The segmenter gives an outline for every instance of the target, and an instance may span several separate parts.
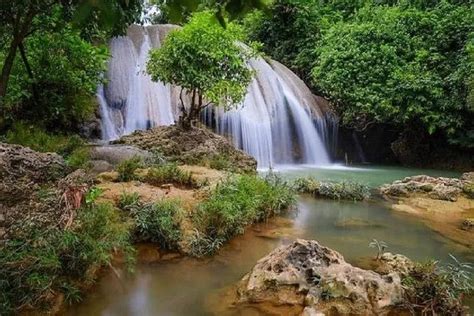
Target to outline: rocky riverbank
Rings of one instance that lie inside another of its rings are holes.
[[[474,217],[474,173],[464,173],[459,179],[455,178],[432,177],[423,175],[410,177],[405,178],[383,186],[380,189],[381,194],[390,202],[392,210],[409,213],[419,218],[432,229],[444,236],[468,248],[472,249],[474,242],[474,230],[472,225]]]
[[[239,315],[254,314],[277,315],[407,315],[424,311],[443,314],[449,311],[451,315],[462,315],[465,311],[461,303],[462,295],[453,280],[455,276],[433,264],[416,264],[403,255],[385,253],[371,261],[371,270],[366,270],[353,266],[345,261],[341,254],[313,240],[299,239],[289,244],[279,247],[260,260],[256,264],[238,283],[215,294],[208,301],[208,308],[216,315]]]

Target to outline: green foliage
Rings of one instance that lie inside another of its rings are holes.
[[[376,248],[377,250],[376,260],[382,259],[381,258],[388,246],[386,242],[377,240],[378,239],[374,239],[369,243],[369,247],[372,248]]]
[[[401,126],[408,123],[421,124],[430,135],[439,129],[450,137],[463,130],[470,131],[474,112],[466,106],[466,85],[468,77],[473,70],[472,64],[467,63],[466,44],[474,30],[474,15],[469,7],[448,4],[444,3],[429,11],[413,9],[378,7],[370,7],[360,10],[353,21],[334,25],[324,36],[317,51],[319,60],[313,71],[314,81],[339,107],[344,123],[361,128],[371,122],[386,122]]]
[[[255,13],[247,17],[244,23],[251,39],[263,42],[264,52],[287,65],[309,82],[317,93],[324,95],[332,101],[346,126],[362,130],[373,124],[380,123],[390,125],[396,130],[405,131],[407,126],[419,126],[426,135],[436,133],[440,142],[447,139],[451,143],[465,148],[474,147],[474,108],[472,100],[474,84],[474,17],[471,3],[465,1],[413,0],[400,1],[382,0],[349,1],[345,0],[324,1],[314,0],[275,0],[270,7],[270,14]]]
[[[246,93],[247,87],[251,80],[253,74],[246,64],[247,60],[253,55],[251,48],[244,48],[236,42],[242,38],[242,32],[236,25],[232,24],[223,29],[208,11],[194,14],[191,20],[181,29],[173,31],[169,34],[160,48],[152,51],[147,66],[147,71],[154,81],[161,81],[180,86],[190,95],[191,104],[188,110],[182,104],[182,121],[188,125],[191,120],[197,119],[201,110],[210,102],[217,106],[222,106],[226,109],[242,100]]]
[[[309,193],[317,197],[324,197],[336,200],[350,200],[357,201],[366,199],[370,197],[370,188],[366,185],[355,182],[348,181],[334,182],[322,182],[310,177],[305,178],[299,178],[294,181],[294,186],[297,192],[304,193]]]
[[[163,165],[153,167],[149,169],[146,175],[143,180],[145,182],[157,186],[165,184],[175,184],[180,186],[189,187],[194,187],[198,186],[198,185],[192,176],[192,173],[185,171],[179,168],[176,164],[172,163],[168,163]]]
[[[234,19],[241,17],[255,9],[265,9],[269,1],[265,0],[197,0],[192,1],[186,0],[152,0],[152,2],[159,7],[159,13],[151,19],[155,22],[164,23],[182,23],[188,20],[193,12],[200,11],[205,9],[210,10],[214,13],[215,18],[220,22],[223,27],[227,26],[225,18]]]
[[[72,153],[68,156],[66,161],[69,166],[76,169],[81,168],[86,169],[90,167],[90,162],[91,158],[90,153],[90,149],[86,147],[80,147],[70,152]]]
[[[453,262],[445,267],[440,266],[437,262],[430,262],[423,264],[417,264],[413,270],[401,280],[405,290],[405,295],[408,302],[408,306],[414,313],[418,313],[448,315],[460,315],[464,314],[464,309],[462,303],[463,296],[472,294],[474,290],[471,275],[472,265],[460,262],[452,255]]]
[[[85,142],[79,137],[74,135],[70,136],[62,135],[57,135],[46,133],[43,129],[22,122],[18,122],[7,132],[4,138],[5,143],[17,144],[28,147],[39,152],[55,152],[64,156],[68,156],[74,153],[75,151],[81,149]]]
[[[218,155],[214,155],[209,161],[209,167],[213,169],[219,170],[223,170],[234,171],[233,165],[230,160],[226,155],[220,154]]]
[[[117,167],[118,177],[118,181],[121,182],[126,182],[131,181],[137,179],[137,175],[136,177],[135,172],[139,167],[140,169],[143,165],[142,159],[138,157],[133,157],[135,158],[128,159],[121,162]]]
[[[238,234],[243,233],[246,227],[253,223],[265,220],[289,208],[295,201],[294,193],[288,185],[276,176],[271,176],[266,179],[262,179],[256,176],[242,175],[230,178],[217,186],[207,199],[198,206],[192,220],[196,223],[197,230],[189,242],[194,256],[200,256],[214,253],[225,241]]]
[[[47,230],[41,230],[29,227],[23,227],[26,236],[22,239],[11,240],[6,243],[0,254],[0,311],[1,315],[12,313],[21,306],[48,307],[51,293],[58,292],[64,293],[68,301],[72,302],[80,299],[79,285],[89,280],[90,276],[87,272],[94,268],[109,264],[114,251],[119,250],[123,251],[127,258],[132,258],[133,250],[130,244],[129,227],[122,222],[114,208],[108,204],[97,204],[93,203],[80,209],[71,229],[52,228]]]
[[[181,232],[179,224],[180,217],[183,212],[179,200],[166,199],[153,203],[142,203],[137,194],[128,194],[124,193],[121,197],[118,205],[133,218],[135,225],[135,235],[137,240],[142,241],[148,241],[158,243],[162,249],[175,250],[180,249],[178,244],[181,239]]]

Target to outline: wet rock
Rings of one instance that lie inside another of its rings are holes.
[[[123,137],[115,143],[131,145],[136,146],[144,150],[155,150],[161,153],[167,159],[187,164],[208,164],[214,159],[223,159],[227,161],[229,167],[235,171],[248,172],[252,173],[256,171],[256,160],[242,151],[235,148],[229,140],[206,129],[193,127],[189,130],[185,130],[174,125],[172,126],[163,126],[144,131],[137,131],[132,134]]]
[[[276,306],[296,306],[303,307],[307,315],[319,315],[316,313],[373,315],[384,315],[402,301],[402,288],[399,274],[395,272],[382,275],[375,272],[354,267],[346,262],[342,256],[337,252],[321,245],[315,241],[303,240],[299,239],[291,244],[278,248],[259,261],[250,272],[239,282],[237,291],[238,295],[236,304],[263,304]]]
[[[116,165],[126,160],[136,157],[138,157],[144,160],[151,159],[152,155],[151,153],[147,151],[134,146],[126,145],[107,145],[103,146],[95,146],[91,147],[90,154],[92,160],[105,161],[112,165]]]

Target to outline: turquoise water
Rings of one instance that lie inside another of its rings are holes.
[[[471,250],[456,245],[431,230],[418,220],[408,215],[390,211],[384,201],[376,200],[368,202],[340,202],[325,200],[317,200],[310,197],[302,196],[298,200],[297,211],[286,218],[276,218],[267,223],[256,225],[248,229],[245,234],[234,239],[212,258],[201,260],[185,258],[151,264],[139,264],[135,274],[124,276],[120,281],[114,274],[110,273],[102,278],[89,296],[81,303],[68,310],[65,314],[72,315],[206,315],[212,314],[207,301],[212,293],[235,283],[252,268],[256,261],[270,252],[277,246],[288,243],[297,238],[315,239],[324,245],[339,251],[347,261],[356,264],[360,259],[375,256],[375,250],[367,246],[373,238],[384,241],[389,245],[388,251],[404,254],[415,260],[421,261],[435,259],[447,262],[450,253],[465,261],[474,261],[474,255]],[[322,180],[352,179],[360,181],[365,179],[367,184],[374,186],[410,175],[419,174],[444,175],[457,175],[452,173],[398,168],[375,167],[363,170],[345,169],[341,170],[327,169],[283,170],[282,175],[289,178],[304,175],[312,175]]]
[[[424,174],[424,175],[450,177],[458,177],[462,174],[458,172],[427,169],[421,169],[386,166],[372,166],[346,167],[342,165],[334,165],[324,168],[308,166],[276,166],[274,170],[282,175],[286,178],[291,179],[310,176],[322,181],[326,180],[335,181],[345,180],[352,181],[357,181],[372,187],[376,187],[405,177]],[[264,170],[262,173],[266,173]]]

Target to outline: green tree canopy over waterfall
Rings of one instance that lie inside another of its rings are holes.
[[[235,25],[229,25],[226,29],[221,26],[209,11],[194,14],[190,22],[181,29],[173,31],[165,40],[161,48],[155,50],[150,53],[150,59],[147,65],[147,70],[154,81],[160,81],[173,84],[181,87],[181,117],[180,122],[183,127],[189,128],[192,121],[198,119],[201,110],[211,103],[228,109],[229,107],[242,101],[247,91],[247,87],[252,79],[252,72],[247,66],[247,60],[253,56],[253,49],[238,44],[238,40],[243,39],[243,35],[240,28]],[[189,95],[191,101],[188,107],[183,100],[183,92]]]
[[[334,0],[330,1],[308,0],[275,0],[270,8],[271,14],[254,13],[244,21],[252,39],[262,41],[266,53],[289,66],[312,84],[315,91],[328,97],[336,107],[345,125],[361,130],[372,124],[383,123],[402,131],[415,127],[423,133],[443,135],[451,143],[465,148],[474,146],[474,13],[472,1],[417,1],[413,0],[395,1],[378,0],[360,1]]]

